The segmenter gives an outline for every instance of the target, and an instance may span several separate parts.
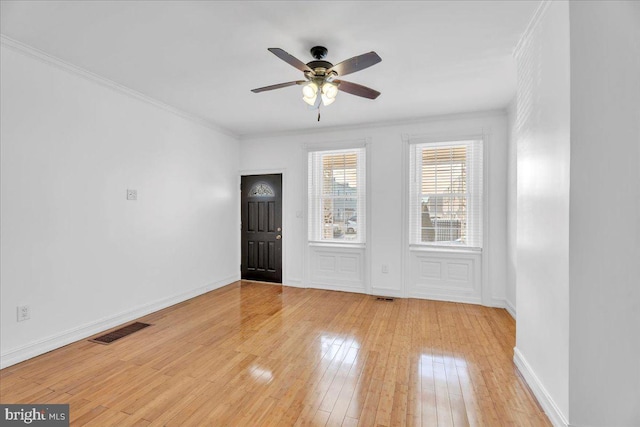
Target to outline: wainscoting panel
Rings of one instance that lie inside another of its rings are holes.
[[[362,293],[366,292],[365,281],[365,269],[364,265],[365,255],[365,249],[360,247],[353,248],[347,247],[325,246],[314,246],[309,246],[310,264],[310,268],[309,287],[316,288]]]
[[[462,302],[481,303],[482,254],[473,252],[465,252],[422,250],[410,250],[410,274],[407,291],[408,297],[435,299]]]

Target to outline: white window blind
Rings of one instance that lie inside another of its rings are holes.
[[[363,243],[365,234],[365,148],[309,152],[308,159],[308,189],[309,241],[327,241],[351,243]]]
[[[410,243],[416,245],[481,248],[483,244],[483,205],[483,140],[419,143],[410,143]]]

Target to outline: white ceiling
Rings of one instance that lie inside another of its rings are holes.
[[[389,1],[322,2],[310,1],[3,1],[0,8],[2,35],[35,48],[215,124],[239,136],[415,119],[425,116],[503,108],[515,94],[515,70],[512,52],[540,1]],[[307,109],[298,86],[255,94],[249,89],[303,78],[301,73],[266,50],[278,46],[304,62],[312,61],[309,50],[314,45],[325,45],[329,50],[327,60],[334,63],[374,50],[382,57],[382,63],[345,77],[349,81],[368,86],[383,93],[377,100],[364,99],[342,92],[334,104],[322,109],[321,123],[316,122],[316,113]]]

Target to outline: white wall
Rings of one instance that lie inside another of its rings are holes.
[[[570,423],[577,426],[640,426],[640,2],[570,2],[571,41],[571,160],[570,269]]]
[[[489,207],[491,213],[488,234],[486,238],[489,257],[484,304],[504,306],[505,293],[506,219],[506,165],[507,131],[506,116],[502,111],[426,119],[418,122],[389,125],[339,129],[328,131],[246,138],[242,140],[240,160],[243,173],[283,171],[284,191],[283,210],[284,221],[283,232],[284,284],[305,287],[307,242],[306,225],[306,145],[350,141],[369,141],[368,159],[369,163],[368,222],[371,234],[366,246],[369,269],[365,274],[364,291],[376,294],[402,296],[408,291],[402,286],[409,273],[403,263],[404,244],[403,233],[403,192],[405,188],[403,166],[403,154],[406,144],[402,139],[403,134],[420,135],[435,135],[454,138],[463,135],[487,134]],[[388,265],[388,273],[382,273],[382,264]],[[310,114],[309,121],[315,118]]]
[[[1,53],[1,157],[1,323],[0,335],[2,366],[9,365],[239,278],[239,232],[228,224],[238,224],[239,208],[237,180],[238,140],[115,89],[99,79],[87,78],[54,61],[48,62],[3,43]],[[15,311],[18,305],[30,305],[32,319],[18,323]],[[138,201],[126,201],[127,188],[138,189]]]
[[[640,425],[640,230],[640,24],[640,2],[544,2],[516,52],[518,68],[517,139],[517,346],[514,359],[555,425],[596,426],[635,426]]]
[[[546,4],[516,49],[518,80],[516,132],[517,136],[517,323],[515,361],[538,396],[545,395],[549,398],[540,400],[547,412],[558,423],[566,423],[569,413],[569,264],[570,116],[569,78],[570,69],[569,53],[569,7],[567,2],[555,1]]]
[[[507,165],[507,218],[506,249],[507,253],[506,260],[506,282],[505,287],[507,308],[513,317],[516,318],[516,300],[517,290],[516,283],[517,261],[517,135],[516,130],[517,108],[517,100],[515,97],[507,108],[508,130]]]

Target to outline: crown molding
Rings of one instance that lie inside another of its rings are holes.
[[[524,45],[531,36],[531,35],[535,30],[544,14],[553,1],[554,0],[542,0],[534,12],[527,26],[520,39],[514,48],[512,53],[514,57],[518,56]]]
[[[0,33],[0,44],[17,52],[33,58],[50,65],[123,94],[135,99],[146,103],[199,125],[203,126],[220,133],[238,140],[239,136],[227,129],[211,121],[192,114],[151,97],[87,70],[56,57],[38,49],[13,39]]]
[[[340,131],[349,131],[368,130],[380,128],[387,128],[397,126],[405,126],[427,124],[442,121],[486,118],[499,117],[506,117],[506,107],[503,108],[445,114],[405,119],[371,122],[349,125],[336,126],[318,129],[310,128],[286,131],[265,132],[259,133],[243,134],[239,135],[240,141],[270,138],[276,137],[320,135]]]

